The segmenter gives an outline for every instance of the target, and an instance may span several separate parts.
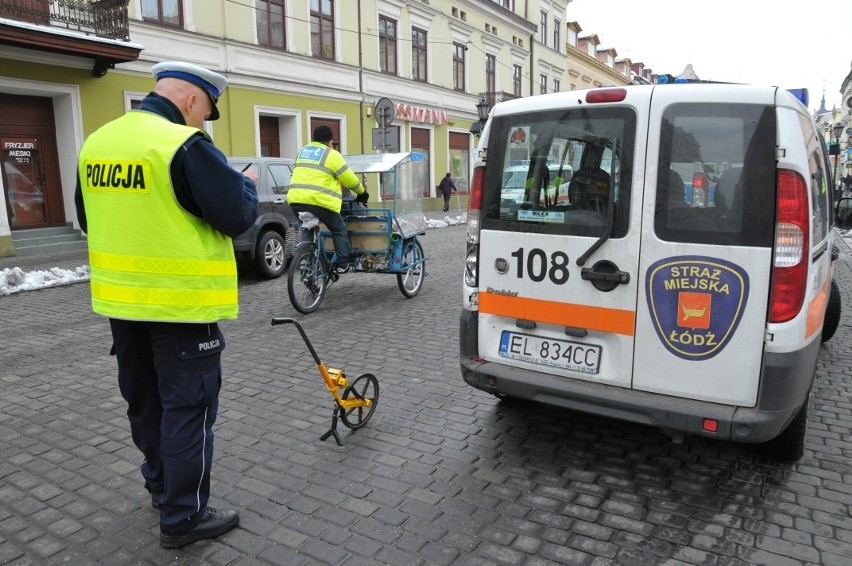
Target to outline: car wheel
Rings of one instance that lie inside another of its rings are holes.
[[[254,260],[256,269],[258,273],[262,278],[269,279],[277,278],[284,273],[286,267],[285,246],[284,238],[277,231],[271,230],[262,234],[258,241]]]
[[[841,313],[841,295],[838,284],[832,280],[830,290],[830,294],[825,315],[821,339],[822,343],[826,342],[833,337],[839,325]]]

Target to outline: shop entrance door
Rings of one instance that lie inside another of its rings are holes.
[[[56,226],[65,225],[63,198],[59,173],[52,105],[52,101],[48,98],[5,95],[0,95],[0,171],[6,208],[11,230]]]

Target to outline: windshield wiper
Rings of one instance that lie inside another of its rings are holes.
[[[613,188],[615,175],[614,168],[616,157],[619,153],[617,143],[613,143],[612,154],[610,161],[610,168],[607,204],[607,222],[604,231],[598,239],[592,245],[587,251],[577,258],[576,263],[579,266],[583,266],[591,255],[607,241],[611,236],[614,226],[614,203],[615,197]]]

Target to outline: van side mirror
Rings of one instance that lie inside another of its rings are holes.
[[[837,203],[835,209],[835,224],[837,228],[844,229],[852,228],[852,198],[841,198]]]

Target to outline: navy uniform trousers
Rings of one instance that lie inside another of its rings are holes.
[[[178,532],[190,529],[205,516],[209,497],[214,438],[212,427],[216,420],[221,382],[221,354],[226,344],[217,323],[197,324],[129,321],[110,318],[110,323],[118,365],[118,381],[121,394],[128,404],[128,415],[133,441],[145,457],[141,469],[146,488],[153,493],[162,492],[160,500],[160,527],[167,532]]]

